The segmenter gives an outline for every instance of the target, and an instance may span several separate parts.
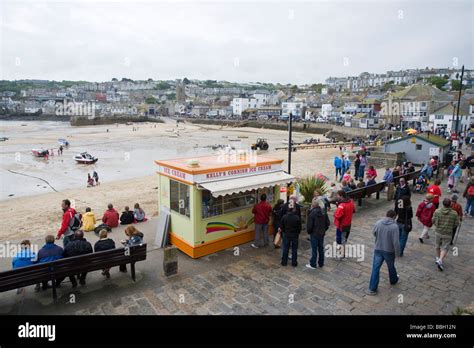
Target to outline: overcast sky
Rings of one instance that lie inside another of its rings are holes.
[[[248,82],[315,83],[322,82],[329,76],[357,75],[364,71],[382,73],[388,70],[429,67],[451,67],[457,63],[473,69],[473,36],[474,0],[420,1],[260,1],[105,1],[84,0],[70,1],[24,1],[0,0],[0,34],[1,62],[0,79],[38,79],[107,81],[112,78],[157,79],[195,78]]]

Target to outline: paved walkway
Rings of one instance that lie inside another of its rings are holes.
[[[31,287],[21,295],[16,295],[14,291],[0,294],[0,313],[30,314],[450,314],[458,307],[466,307],[474,302],[474,219],[465,220],[456,248],[447,256],[445,272],[439,272],[435,265],[434,232],[425,244],[420,244],[417,239],[421,226],[414,220],[414,229],[410,234],[404,258],[397,258],[396,265],[401,281],[395,286],[389,285],[386,265],[382,269],[378,296],[365,295],[371,271],[373,252],[372,226],[393,204],[382,196],[380,201],[371,198],[354,216],[350,242],[364,248],[364,259],[360,261],[354,258],[343,261],[328,257],[322,269],[312,270],[305,268],[311,252],[305,231],[300,237],[299,264],[297,268],[280,266],[280,251],[271,247],[255,250],[248,244],[238,247],[238,255],[231,249],[196,260],[191,259],[182,253],[179,257],[179,274],[169,279],[164,278],[162,270],[162,250],[150,250],[147,261],[137,264],[138,274],[137,283],[133,283],[128,276],[112,270],[112,279],[104,280],[98,271],[89,275],[87,285],[71,292],[69,283],[65,283],[59,292],[60,300],[53,305],[50,292],[35,293]],[[331,245],[336,238],[333,225],[324,241]],[[151,246],[154,221],[145,233]],[[422,195],[414,194],[412,203],[415,208],[422,199]]]

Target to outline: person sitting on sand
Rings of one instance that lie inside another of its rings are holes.
[[[125,225],[132,224],[134,221],[134,213],[131,211],[130,210],[128,206],[125,206],[124,210],[121,215],[120,218],[120,223],[121,225]]]
[[[87,207],[85,211],[86,211],[84,215],[83,213],[82,220],[82,230],[86,232],[92,231],[95,229],[96,219],[95,214],[92,212],[90,207]]]
[[[111,228],[114,228],[118,226],[119,222],[119,213],[114,209],[112,204],[110,202],[108,205],[108,209],[104,214],[102,220],[102,222]]]
[[[134,206],[134,217],[137,222],[141,222],[146,221],[145,213],[143,209],[140,207],[138,203],[137,202]]]
[[[87,187],[93,187],[94,185],[94,181],[90,174],[88,172]]]

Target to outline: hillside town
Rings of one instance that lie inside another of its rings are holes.
[[[224,81],[183,79],[163,81],[153,80],[136,81],[126,78],[119,79],[115,78],[107,82],[28,80],[0,81],[0,116],[89,116],[167,117],[275,121],[287,121],[291,113],[294,121],[328,123],[354,128],[402,130],[410,128],[442,134],[453,132],[453,120],[458,111],[458,92],[460,88],[461,68],[427,68],[391,71],[381,74],[363,72],[359,76],[329,77],[322,83],[300,85],[264,83],[236,83]],[[461,132],[466,132],[474,121],[473,111],[474,103],[474,69],[465,69],[462,87],[463,92],[459,108]]]

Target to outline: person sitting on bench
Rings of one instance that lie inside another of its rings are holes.
[[[127,226],[124,231],[128,239],[120,241],[126,247],[143,244],[142,243],[144,235],[133,226]],[[119,266],[120,273],[121,272],[127,272],[126,264]]]
[[[63,258],[63,252],[64,252],[63,248],[55,244],[55,237],[52,235],[47,235],[45,238],[45,245],[39,250],[38,254],[37,263],[44,263],[54,261]],[[45,290],[48,288],[48,282],[42,282],[42,289]],[[40,284],[38,283],[35,288],[36,292],[40,290]]]
[[[75,231],[74,240],[68,243],[64,249],[63,255],[65,258],[70,257],[88,254],[93,252],[91,244],[84,238],[84,234],[82,230]],[[86,280],[87,271],[78,275],[80,285],[86,285],[85,279]],[[77,287],[76,277],[74,275],[69,277],[73,288]],[[59,287],[64,278],[58,279],[56,283],[56,287]]]
[[[29,240],[25,240],[21,242],[20,246],[21,250],[15,255],[12,261],[12,268],[14,269],[18,268],[32,265],[36,259],[36,255],[31,249],[31,244]],[[20,294],[23,290],[23,288],[18,288],[17,290],[17,294]]]
[[[99,241],[96,242],[94,246],[94,252],[96,252],[108,250],[115,249],[115,243],[112,239],[108,238],[108,232],[106,229],[102,229],[99,233]],[[102,273],[106,278],[110,278],[110,268],[105,268]]]

